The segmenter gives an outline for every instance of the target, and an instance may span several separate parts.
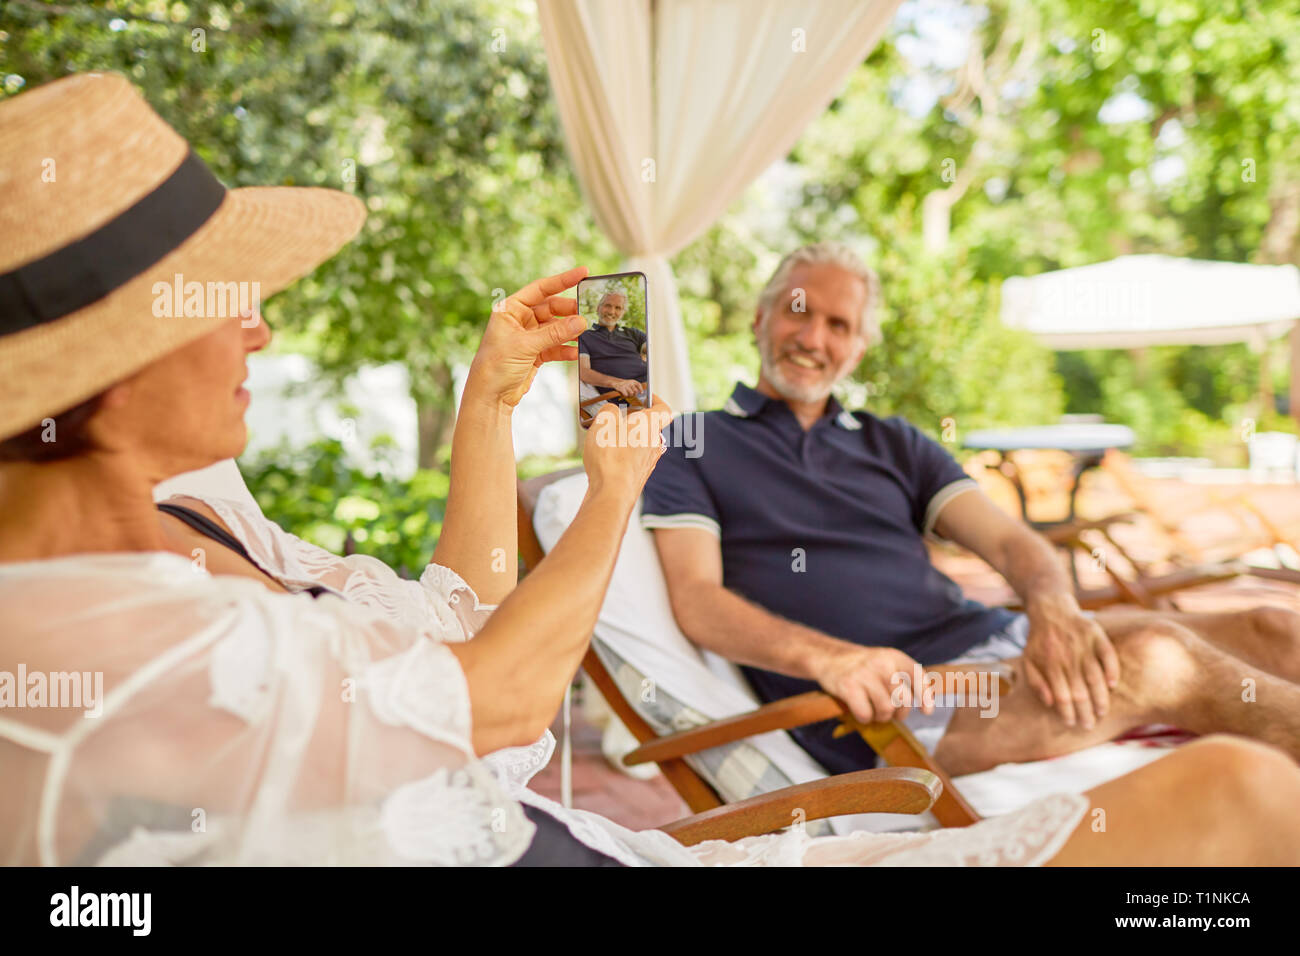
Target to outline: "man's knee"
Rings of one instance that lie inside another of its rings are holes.
[[[1245,612],[1249,627],[1258,637],[1268,642],[1285,642],[1300,640],[1300,613],[1284,608],[1264,605]]]
[[[1166,707],[1186,702],[1205,676],[1197,660],[1196,647],[1199,639],[1190,630],[1172,621],[1153,620],[1130,632],[1116,643],[1121,666],[1120,694],[1143,704]]]
[[[1129,633],[1116,644],[1122,668],[1143,671],[1152,671],[1178,676],[1192,676],[1197,666],[1193,647],[1199,639],[1186,627],[1171,621],[1157,619],[1146,623]]]

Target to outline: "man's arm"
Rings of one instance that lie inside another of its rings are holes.
[[[1003,511],[982,491],[973,486],[945,503],[934,521],[934,532],[978,555],[998,571],[1027,606],[1039,598],[1064,595],[1073,600],[1072,582],[1050,543],[1022,522]]]
[[[1022,601],[1031,626],[1025,654],[1027,680],[1048,707],[1054,706],[1066,724],[1091,728],[1109,707],[1109,690],[1118,684],[1119,664],[1117,653],[1100,625],[1083,615],[1074,596],[1073,586],[1053,547],[1024,523],[1007,514],[977,488],[960,493],[943,505],[934,523],[935,532],[977,554],[1003,576]]]
[[[579,381],[598,387],[613,389],[628,397],[635,394],[642,387],[639,383],[598,372],[591,367],[590,355],[586,353],[579,353]]]
[[[896,673],[913,674],[914,660],[894,648],[867,648],[823,633],[771,613],[724,588],[720,542],[712,532],[699,527],[654,528],[654,538],[664,572],[673,613],[681,629],[693,642],[734,662],[814,681],[844,702],[861,722],[892,719],[896,710],[892,696],[905,708],[912,704],[908,691],[893,695],[898,683],[890,680]]]

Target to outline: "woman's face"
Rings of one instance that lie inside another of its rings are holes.
[[[248,441],[244,417],[250,396],[243,384],[248,375],[247,356],[264,348],[270,342],[270,330],[258,311],[240,318],[233,318],[213,332],[165,356],[109,390],[91,425],[95,444],[101,448],[128,453],[141,463],[154,481],[240,455]]]

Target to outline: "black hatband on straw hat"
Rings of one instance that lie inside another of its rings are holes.
[[[220,206],[227,190],[191,149],[177,168],[155,188],[130,207],[89,234],[19,268],[0,275],[0,336],[15,333],[64,317],[104,297],[156,263],[195,233]]]

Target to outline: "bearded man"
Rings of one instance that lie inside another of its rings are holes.
[[[765,702],[820,688],[840,698],[861,722],[902,717],[952,775],[1067,753],[1151,724],[1171,724],[1196,733],[1227,731],[1257,737],[1300,757],[1300,616],[1279,607],[1213,615],[1114,610],[1093,615],[1081,611],[1062,563],[1048,541],[993,503],[944,448],[904,420],[843,409],[831,387],[854,370],[879,337],[879,279],[848,247],[824,242],[797,249],[783,259],[760,296],[753,324],[762,368],[754,388],[738,383],[723,409],[702,414],[693,431],[701,450],[688,457],[680,418],[667,433],[669,447],[644,489],[641,523],[653,531],[675,618],[690,640],[737,663],[757,695]],[[941,705],[910,708],[899,678],[925,665],[1001,662],[1032,692],[1009,694],[997,709]],[[1024,603],[1023,615],[976,603],[931,563],[924,539],[934,533],[978,554],[1005,578]],[[875,756],[856,734],[833,738],[835,720],[792,731],[796,740],[832,774],[872,767]],[[1247,680],[1257,693],[1243,700]]]

